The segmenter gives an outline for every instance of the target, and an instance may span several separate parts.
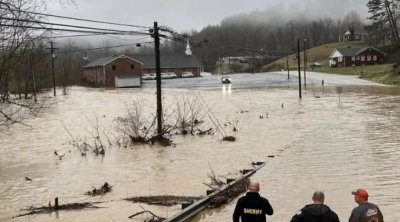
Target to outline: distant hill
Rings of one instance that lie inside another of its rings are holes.
[[[394,85],[400,85],[400,50],[388,53],[388,59],[387,63],[378,65],[371,65],[340,68],[330,68],[328,64],[328,58],[334,48],[348,48],[346,47],[359,48],[368,46],[365,42],[361,41],[355,42],[339,42],[327,44],[312,48],[307,50],[308,58],[308,71],[312,71],[336,74],[353,75],[360,75],[360,78],[364,78],[373,81],[385,84]],[[286,70],[287,66],[286,57],[285,57],[263,66],[260,71],[262,72]],[[295,54],[288,55],[289,67],[290,70],[297,70],[297,60],[295,60]],[[322,67],[311,69],[310,65],[316,62],[320,63]],[[301,57],[303,60],[304,51],[301,49]],[[301,70],[303,70],[303,63],[301,63]]]
[[[307,49],[308,59],[308,63],[309,65],[315,62],[319,63],[323,66],[328,66],[328,58],[332,51],[336,48],[345,48],[349,47],[356,48],[362,48],[368,45],[362,41],[354,41],[352,42],[337,42],[323,45],[309,49]],[[275,71],[287,68],[286,58],[283,58],[262,67],[261,70],[262,72],[271,71]],[[295,52],[289,56],[289,69],[297,69],[297,60],[294,60],[295,56]],[[301,49],[301,59],[303,56],[304,50]]]

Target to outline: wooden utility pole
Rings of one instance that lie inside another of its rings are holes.
[[[304,87],[306,90],[306,77],[307,61],[307,56],[306,51],[307,47],[306,49],[307,38],[304,38],[304,49],[303,62],[304,68],[303,66],[304,72]]]
[[[162,133],[163,129],[162,123],[163,119],[162,105],[161,84],[161,78],[160,57],[160,43],[159,30],[157,22],[154,22],[154,26],[153,35],[155,43],[155,53],[156,71],[156,75],[157,103],[157,133],[160,134]]]
[[[50,43],[51,47],[49,48],[51,52],[52,64],[52,70],[53,82],[53,86],[54,96],[56,96],[56,90],[55,75],[55,70],[54,66],[55,54],[54,52],[56,48],[55,49],[52,41]]]
[[[35,104],[37,101],[36,86],[35,78],[35,74],[33,64],[33,59],[31,54],[30,59],[30,68],[32,77],[33,85],[33,90]]]
[[[254,47],[252,50],[252,74],[254,74],[254,64],[255,60],[254,55]]]
[[[300,55],[300,39],[297,39],[297,53],[298,57],[297,55],[298,65],[298,71],[299,87],[299,96],[300,100],[302,98],[301,85],[301,70],[300,66],[301,66],[300,62],[301,64],[300,60],[301,56]]]
[[[289,70],[289,64],[288,55],[286,55],[286,59],[287,67],[288,81],[290,79]]]

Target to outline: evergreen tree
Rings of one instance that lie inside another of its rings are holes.
[[[372,38],[377,38],[381,30],[387,27],[391,31],[391,35],[392,43],[396,43],[396,44],[400,43],[399,32],[397,26],[397,22],[395,17],[396,9],[398,9],[398,5],[400,2],[400,0],[368,0],[367,6],[371,15],[368,19],[372,20],[372,24],[366,28],[370,31],[370,33]],[[385,38],[384,32],[382,37],[382,33],[380,38]]]

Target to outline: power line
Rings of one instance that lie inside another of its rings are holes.
[[[127,31],[109,32],[104,32],[88,30],[71,29],[53,28],[42,27],[23,25],[13,25],[3,24],[0,26],[19,28],[27,28],[40,30],[55,31],[75,32],[79,33],[83,33],[102,34],[108,34],[121,35],[125,34],[127,35],[132,34],[136,34],[136,32]]]
[[[122,26],[140,28],[147,29],[147,30],[151,28],[151,27],[142,26],[138,25],[134,25],[121,23],[110,22],[95,20],[79,18],[73,17],[63,16],[51,14],[35,12],[23,10],[17,9],[19,10],[9,9],[7,10],[11,10],[21,12],[28,13],[36,15],[45,16],[50,17],[67,19],[79,21],[83,21],[96,23],[105,24],[115,25]],[[2,2],[0,0],[0,5],[11,5],[13,4]],[[0,9],[4,9],[5,8],[1,8],[0,6]]]
[[[84,49],[69,50],[63,51],[58,51],[57,54],[71,53],[84,52],[100,50],[102,50],[106,48],[110,49],[112,48],[116,48],[130,46],[137,45],[135,46],[140,46],[143,44],[152,44],[155,42],[151,41],[147,41],[145,42],[136,42],[134,43],[117,45],[105,47],[99,47]],[[34,55],[40,56],[51,55],[48,53],[42,53],[38,54],[36,54]],[[33,55],[32,52],[31,54],[27,54],[26,56],[30,56]],[[29,50],[28,48],[27,50]]]
[[[85,29],[101,31],[118,32],[125,33],[129,32],[131,34],[137,34],[146,35],[150,35],[150,33],[149,33],[134,31],[119,30],[113,29],[107,29],[91,27],[84,26],[70,25],[58,23],[56,23],[37,21],[25,19],[11,18],[4,18],[4,17],[0,19],[7,20],[21,22],[25,22],[37,24],[41,24],[52,25],[57,26],[74,28]],[[42,28],[47,28],[42,26]]]
[[[153,42],[154,41],[150,41],[146,42],[139,42],[128,44],[116,45],[114,46],[100,47],[85,49],[73,50],[65,51],[61,51],[57,53],[69,53],[82,52],[89,51],[102,50],[106,48],[108,49],[112,48],[116,48],[130,46],[141,44],[152,44]]]

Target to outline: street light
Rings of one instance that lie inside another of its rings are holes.
[[[86,63],[87,61],[89,57],[88,58],[86,51],[83,57],[83,59]]]

